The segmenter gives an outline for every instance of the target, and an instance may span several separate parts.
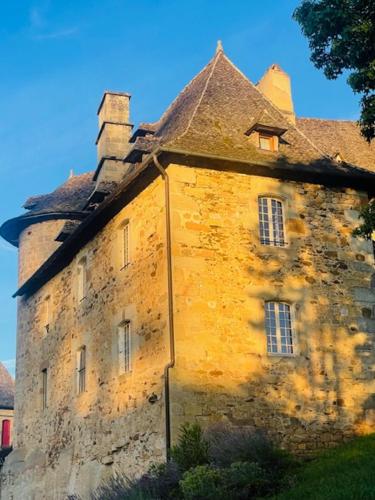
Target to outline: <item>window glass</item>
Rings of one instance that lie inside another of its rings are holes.
[[[283,205],[281,201],[276,199],[265,197],[260,197],[258,201],[259,222],[260,240],[262,245],[277,246],[285,246],[284,216],[283,213]]]
[[[265,322],[267,337],[267,349],[268,353],[277,354],[294,354],[293,335],[290,306],[286,303],[272,302],[265,302]]]
[[[131,325],[130,321],[126,321],[118,327],[118,343],[119,365],[119,373],[126,373],[131,371]]]
[[[260,135],[259,138],[259,145],[260,149],[272,151],[273,149],[273,137],[269,136]]]

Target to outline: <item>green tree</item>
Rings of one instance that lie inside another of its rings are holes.
[[[361,209],[359,216],[360,219],[362,219],[362,224],[357,228],[353,231],[353,235],[357,237],[362,237],[367,239],[371,239],[372,235],[375,230],[375,198],[369,204]]]
[[[311,60],[317,68],[323,69],[325,76],[329,79],[335,79],[347,69],[349,72],[348,82],[354,92],[362,94],[361,103],[361,114],[359,122],[362,135],[370,142],[375,136],[375,0],[304,0],[294,12],[293,17],[300,24],[303,34],[307,37],[311,51]]]

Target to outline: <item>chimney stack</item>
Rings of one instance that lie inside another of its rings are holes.
[[[267,70],[260,81],[257,85],[258,89],[280,110],[291,123],[295,124],[296,122],[292,97],[290,78],[288,74],[283,71],[279,65],[274,64],[267,69]]]
[[[129,140],[131,136],[133,125],[129,123],[129,108],[130,94],[126,93],[106,91],[104,94],[98,109],[99,133],[96,141],[97,147],[98,166],[96,178],[100,177],[100,181],[113,181],[117,182],[121,180],[124,173],[125,173],[123,159],[126,155],[129,147]]]

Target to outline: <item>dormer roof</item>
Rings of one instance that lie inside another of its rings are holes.
[[[259,116],[251,121],[251,125],[249,129],[246,133],[246,135],[250,135],[254,131],[263,132],[279,136],[283,135],[288,129],[286,122],[284,127],[280,126],[280,120],[276,120],[264,109]]]

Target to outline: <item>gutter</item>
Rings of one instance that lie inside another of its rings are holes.
[[[166,452],[167,460],[170,460],[171,444],[171,422],[170,399],[170,385],[169,370],[175,366],[175,348],[174,325],[174,310],[173,279],[171,226],[170,199],[170,190],[169,177],[166,171],[159,161],[155,153],[151,154],[155,166],[159,171],[164,181],[165,189],[165,203],[166,225],[166,239],[167,261],[167,272],[168,302],[169,334],[169,341],[170,359],[164,369],[165,416],[166,444]]]

